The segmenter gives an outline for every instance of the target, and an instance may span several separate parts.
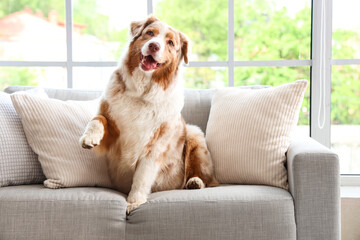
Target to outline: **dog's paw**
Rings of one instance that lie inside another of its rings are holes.
[[[136,202],[134,203],[128,204],[126,210],[127,214],[130,214],[131,211],[135,209],[142,204],[144,203]]]
[[[128,205],[126,210],[128,215],[132,210],[133,210],[139,206],[143,204],[147,201],[147,197],[145,196],[140,196],[140,194],[135,194],[138,196],[134,196],[134,195],[130,193],[127,199]]]
[[[205,188],[205,185],[203,181],[198,177],[194,177],[190,178],[187,182],[185,187],[187,188],[185,189],[200,189]]]
[[[105,132],[103,123],[101,121],[97,120],[93,120],[89,122],[86,128],[85,132],[79,141],[82,147],[86,149],[90,149],[95,147],[100,144]]]
[[[100,144],[101,139],[102,139],[100,135],[90,134],[92,135],[84,134],[79,140],[82,147],[86,149],[91,149],[95,147]]]

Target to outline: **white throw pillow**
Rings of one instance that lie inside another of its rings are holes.
[[[0,91],[0,187],[14,185],[33,184],[42,183],[45,178],[38,160],[38,156],[33,152],[28,143],[26,138],[20,118],[14,108],[9,94]],[[47,98],[45,91],[41,88],[36,88],[26,91],[27,93]]]
[[[28,142],[34,152],[38,154],[43,171],[47,179],[44,183],[45,187],[52,188],[86,186],[94,186],[111,187],[105,159],[99,157],[92,151],[86,150],[81,147],[78,141],[84,130],[89,120],[93,117],[96,112],[98,104],[98,100],[88,101],[62,101],[55,99],[46,99],[21,93],[15,93],[10,96],[14,106],[21,119]]]
[[[234,88],[217,89],[213,98],[206,133],[206,139],[208,147],[213,159],[215,170],[215,174],[218,181],[222,183],[255,184],[268,185],[288,189],[287,172],[285,165],[286,159],[286,152],[290,144],[290,135],[292,130],[296,127],[302,102],[307,85],[307,80],[299,80],[292,83],[286,84],[276,87],[253,90]]]

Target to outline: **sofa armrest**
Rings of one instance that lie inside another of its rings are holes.
[[[295,212],[295,217],[297,228],[297,240],[308,239],[325,239],[330,240],[340,239],[340,183],[339,160],[336,154],[316,141],[310,138],[292,141],[287,153],[288,177],[290,192],[294,198]]]

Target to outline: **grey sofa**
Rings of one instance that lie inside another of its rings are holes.
[[[310,138],[303,140],[294,140],[287,152],[287,163],[290,191],[268,186],[248,185],[222,185],[218,187],[199,190],[179,190],[159,192],[150,195],[148,202],[126,215],[126,195],[110,189],[89,187],[56,189],[46,189],[41,185],[28,185],[4,187],[0,188],[0,240],[31,239],[95,239],[207,239],[232,239],[257,240],[306,239],[327,240],[340,239],[340,229],[339,164],[337,155],[314,140]],[[213,90],[186,90],[183,116],[187,122],[198,125],[205,131],[210,108]],[[98,91],[64,90],[46,89],[49,97],[65,100],[89,100],[97,97],[102,93]],[[9,87],[5,91],[9,93],[26,89],[26,87]]]

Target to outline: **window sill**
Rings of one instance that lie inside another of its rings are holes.
[[[341,175],[341,187],[360,187],[360,176],[358,175]]]
[[[340,194],[341,198],[360,198],[360,186],[341,186],[340,190]]]

